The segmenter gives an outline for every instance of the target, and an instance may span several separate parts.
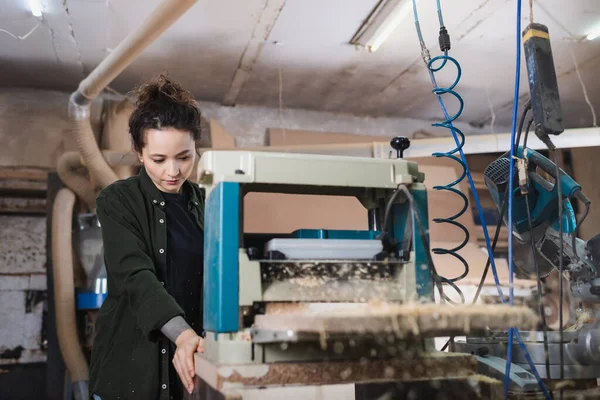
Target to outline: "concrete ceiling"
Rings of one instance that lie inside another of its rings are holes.
[[[347,44],[378,0],[200,0],[110,85],[123,93],[158,72],[165,71],[191,89],[199,100],[230,104],[243,104],[340,112],[372,117],[401,117],[434,120],[440,119],[439,106],[431,92],[429,77],[420,57],[420,50],[412,18],[408,17],[377,52],[371,53]],[[44,15],[42,25],[25,40],[16,40],[0,31],[0,86],[20,86],[71,91],[130,32],[154,9],[160,0],[113,1],[109,0],[42,0]],[[493,118],[495,126],[510,127],[514,84],[516,1],[500,0],[442,0],[445,22],[452,39],[451,55],[460,62],[464,75],[456,89],[465,99],[465,110],[460,120],[477,126],[489,125]],[[574,58],[592,103],[600,114],[600,82],[595,73],[600,66],[600,41],[585,41],[585,36],[600,23],[600,5],[597,0],[579,0],[568,3],[563,0],[536,0],[533,5],[534,21],[549,26],[557,71],[566,127],[592,126],[592,117],[576,73]],[[0,0],[0,28],[22,36],[38,23],[28,10],[26,0]],[[434,0],[420,0],[419,11],[424,38],[433,55],[440,54],[437,45],[438,23]],[[450,83],[456,73],[449,65],[439,76],[440,84]],[[520,90],[523,100],[529,96],[524,63]],[[529,1],[523,2],[522,26],[529,24]]]

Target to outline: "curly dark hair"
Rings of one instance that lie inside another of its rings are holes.
[[[135,108],[129,119],[129,130],[135,152],[141,153],[145,143],[145,134],[147,129],[173,128],[189,132],[196,143],[200,140],[201,132],[201,113],[192,94],[177,83],[168,78],[165,74],[159,74],[136,89],[134,93],[136,98]]]

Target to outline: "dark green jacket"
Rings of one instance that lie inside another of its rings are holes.
[[[159,329],[174,316],[185,314],[165,288],[167,261],[167,225],[164,211],[165,201],[143,167],[138,175],[114,183],[102,190],[97,199],[97,214],[101,225],[107,274],[108,295],[99,312],[96,324],[96,334],[92,351],[89,382],[90,392],[99,395],[103,400],[124,399],[169,399],[169,365],[168,340]],[[191,194],[188,207],[195,216],[199,225],[203,229],[203,194],[197,185],[185,182]]]

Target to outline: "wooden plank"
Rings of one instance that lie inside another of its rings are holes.
[[[360,135],[354,134],[310,131],[269,128],[267,131],[267,145],[274,146],[304,145],[311,144],[336,144],[359,143],[364,143],[386,141],[388,142],[392,139],[388,136]]]
[[[195,358],[196,374],[208,384],[219,391],[234,387],[252,387],[300,385],[321,385],[391,381],[406,382],[426,379],[467,377],[476,374],[477,362],[473,356],[465,354],[448,353],[425,354],[418,356],[413,355],[389,359],[353,360],[345,361],[254,364],[227,364],[219,365],[213,363],[197,352]]]
[[[275,315],[256,315],[254,324],[255,328],[277,331],[286,331],[291,330],[299,333],[316,334],[392,334],[401,339],[425,336],[451,336],[489,329],[503,329],[510,327],[526,330],[535,329],[537,322],[537,314],[527,307],[499,305],[481,305],[453,306],[434,304],[393,304],[383,303],[370,306],[339,309],[314,309],[309,312],[305,311],[286,313]]]
[[[19,190],[26,191],[43,192],[43,196],[45,197],[45,192],[47,189],[47,184],[46,180],[36,180],[14,179],[4,179],[0,178],[0,190]]]
[[[227,132],[223,126],[215,119],[210,119],[210,126],[211,148],[214,149],[230,149],[235,148],[235,141],[233,136]]]
[[[42,198],[24,198],[4,197],[0,197],[0,214],[35,214],[46,215],[46,199]]]
[[[586,220],[579,230],[579,236],[586,241],[590,239],[599,233],[600,219],[600,185],[598,185],[598,166],[597,155],[600,150],[600,147],[590,147],[588,148],[575,148],[571,149],[571,160],[574,174],[573,178],[580,184],[585,194],[591,201],[591,207],[590,212]],[[580,204],[578,216],[579,221],[585,208]]]
[[[368,229],[367,211],[357,199],[352,197],[337,196],[296,195],[273,193],[248,193],[244,199],[244,231],[258,233],[289,233],[298,229],[337,229],[360,230]]]
[[[0,179],[20,179],[38,181],[47,181],[49,169],[43,168],[24,167],[20,167],[0,166]]]

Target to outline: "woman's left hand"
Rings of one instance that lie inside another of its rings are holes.
[[[195,374],[194,355],[197,352],[204,352],[204,340],[191,329],[187,329],[180,334],[175,343],[177,347],[173,360],[173,363],[183,384],[187,391],[191,394],[194,388],[194,378]]]

